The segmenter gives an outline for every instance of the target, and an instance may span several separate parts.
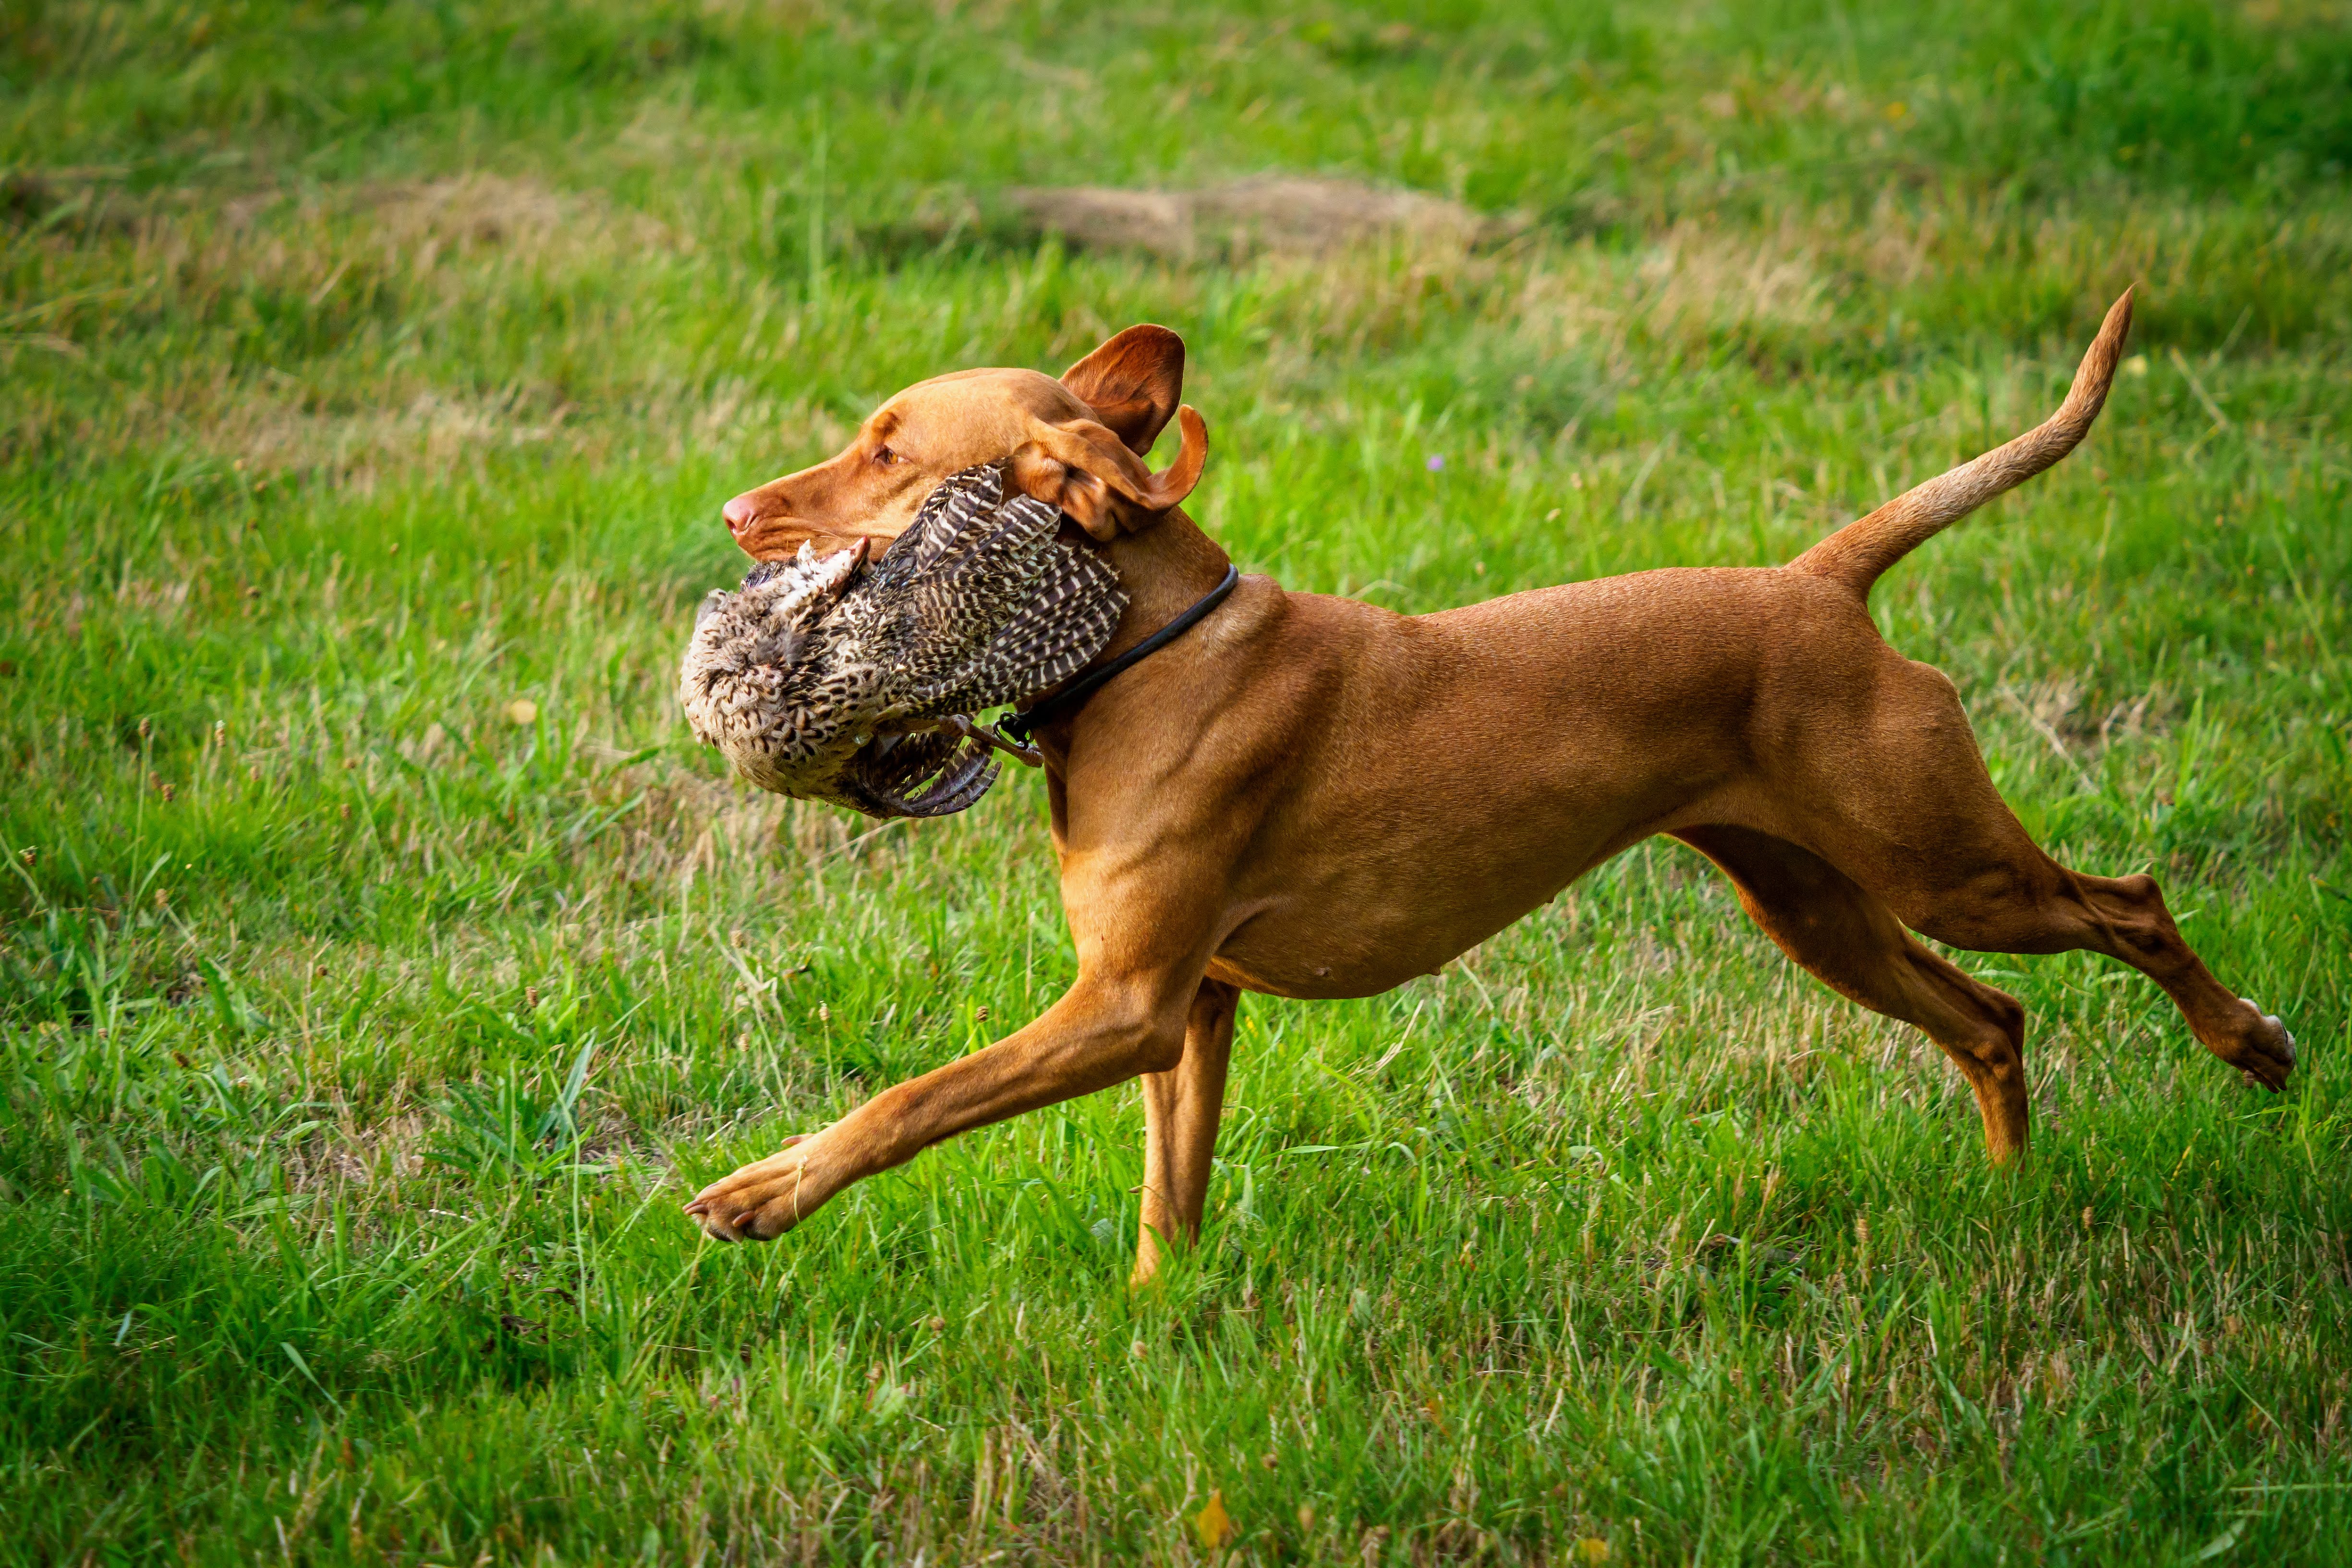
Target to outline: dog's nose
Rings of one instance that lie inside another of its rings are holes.
[[[739,535],[754,519],[756,508],[752,492],[747,492],[734,498],[725,504],[721,513],[732,534]]]

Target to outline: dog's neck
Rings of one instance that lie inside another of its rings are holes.
[[[1120,534],[1105,552],[1129,597],[1129,605],[1116,631],[1097,660],[1114,658],[1167,625],[1222,583],[1230,563],[1226,552],[1177,507],[1139,532]]]

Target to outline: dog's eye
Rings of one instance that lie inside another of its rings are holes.
[[[887,446],[880,446],[876,451],[874,460],[877,465],[889,466],[904,461],[901,457]]]

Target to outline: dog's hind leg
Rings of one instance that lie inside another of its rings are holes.
[[[1977,885],[1924,903],[1911,925],[1936,940],[1972,951],[2033,954],[2087,949],[2129,964],[2157,982],[2174,1001],[2195,1037],[2213,1054],[2273,1091],[2282,1089],[2295,1063],[2294,1042],[2280,1020],[2223,987],[2180,935],[2152,878],[2140,873],[2114,879],[2074,871],[2051,859],[2028,842],[2032,860],[1993,890]]]
[[[1990,1152],[1998,1163],[2022,1153],[2028,1140],[2029,1110],[2022,1053],[2025,1012],[2013,997],[1974,980],[1917,942],[1883,902],[1822,858],[1792,843],[1754,830],[1729,826],[1706,826],[1675,833],[1728,873],[1748,914],[1790,957],[1839,993],[1878,1013],[1915,1024],[1956,1063],[1976,1095]]]
[[[1954,947],[1991,952],[2047,953],[2088,949],[2131,965],[2158,984],[2177,1005],[2193,1034],[2210,1051],[2274,1091],[2283,1087],[2295,1061],[2292,1039],[2281,1023],[2221,986],[2180,935],[2153,879],[2142,874],[2111,879],[2074,871],[2053,860],[2033,841],[1994,788],[1950,681],[1928,667],[1895,660],[1877,672],[1874,712],[1808,754],[1776,793],[1801,834],[1912,930]]]
[[[1204,979],[1188,1017],[1182,1058],[1171,1069],[1141,1075],[1147,1129],[1140,1228],[1130,1286],[1142,1287],[1157,1274],[1163,1246],[1198,1240],[1224,1092],[1239,994],[1236,986]]]

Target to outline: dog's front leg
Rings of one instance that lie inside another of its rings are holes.
[[[839,1121],[704,1188],[686,1208],[710,1236],[722,1240],[771,1239],[790,1229],[840,1190],[963,1131],[1124,1081],[1141,1073],[1170,1071],[1184,1055],[1187,1013],[1200,984],[1197,964],[1184,972],[1082,975],[1071,990],[1036,1020],[1001,1042],[877,1095]]]
[[[1221,1113],[1239,995],[1237,986],[1205,979],[1194,998],[1188,1021],[1181,1060],[1166,1071],[1145,1073],[1142,1080],[1147,1131],[1140,1230],[1130,1286],[1140,1287],[1156,1276],[1162,1245],[1198,1240]]]

